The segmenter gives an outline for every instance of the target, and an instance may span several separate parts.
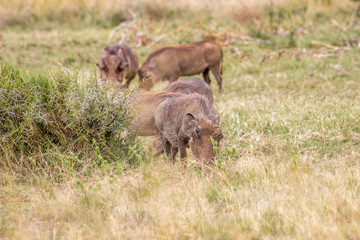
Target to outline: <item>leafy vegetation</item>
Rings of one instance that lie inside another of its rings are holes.
[[[98,87],[95,75],[91,75],[88,82],[81,85],[78,81],[77,75],[59,69],[47,74],[42,72],[38,73],[29,73],[7,64],[3,64],[0,68],[1,79],[0,86],[0,117],[0,132],[1,138],[0,153],[2,157],[0,161],[0,167],[16,174],[24,174],[45,175],[49,180],[57,182],[68,175],[86,176],[92,168],[103,168],[115,162],[122,168],[126,167],[131,161],[129,146],[135,145],[134,138],[131,134],[127,134],[130,117],[128,106],[130,97],[126,94],[120,95]]]

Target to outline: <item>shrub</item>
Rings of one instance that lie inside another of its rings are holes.
[[[129,151],[129,147],[135,144],[134,137],[127,131],[131,117],[128,107],[130,94],[121,94],[98,87],[95,74],[84,84],[79,84],[77,74],[70,73],[60,69],[49,73],[30,73],[23,71],[16,67],[3,64],[0,68],[0,168],[5,168],[15,173],[24,175],[41,173],[52,178],[57,181],[68,175],[85,175],[90,173],[92,169],[104,169],[109,165],[117,165],[123,167],[132,165],[134,146]]]

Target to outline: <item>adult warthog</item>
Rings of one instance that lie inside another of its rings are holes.
[[[165,92],[169,92],[186,94],[197,93],[203,96],[208,100],[211,105],[213,104],[213,93],[209,85],[202,79],[194,77],[188,77],[190,78],[181,79],[181,80],[169,83],[167,87],[162,91]],[[164,152],[161,139],[157,135],[153,140],[151,146],[152,148],[156,150],[156,152],[155,156],[158,156]]]
[[[99,75],[100,79],[106,81],[106,85],[123,88],[128,88],[131,81],[136,75],[138,67],[138,59],[136,55],[127,45],[121,44],[116,44],[104,48],[102,51],[100,60],[97,64],[99,71]]]
[[[174,162],[178,152],[180,152],[180,159],[183,160],[187,157],[186,150],[186,146],[189,144],[192,151],[196,158],[209,165],[214,165],[215,154],[213,149],[215,141],[218,145],[223,136],[222,132],[219,126],[220,119],[220,115],[216,113],[214,109],[207,99],[203,96],[196,93],[178,96],[175,96],[160,103],[155,112],[155,120],[158,133],[161,139],[164,150],[167,155],[172,157]]]
[[[155,82],[167,80],[171,82],[176,81],[181,76],[190,76],[202,73],[205,81],[210,85],[209,71],[212,71],[218,83],[219,89],[220,91],[222,88],[221,67],[223,55],[221,48],[217,43],[206,41],[177,45],[165,46],[151,53],[146,59],[138,71],[140,87],[148,90],[153,86]]]

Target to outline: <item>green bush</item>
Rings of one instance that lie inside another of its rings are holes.
[[[95,74],[85,84],[79,84],[77,75],[59,69],[50,73],[28,73],[10,65],[1,65],[0,70],[0,168],[5,168],[15,173],[27,176],[29,172],[33,175],[45,174],[57,181],[68,175],[88,175],[92,169],[105,169],[109,164],[124,167],[131,166],[134,162],[134,147],[128,148],[135,144],[134,136],[127,132],[131,115],[127,106],[130,100],[129,94],[121,94],[98,87]]]

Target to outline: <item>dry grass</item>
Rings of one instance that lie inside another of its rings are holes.
[[[230,163],[221,171],[201,177],[192,169],[184,169],[179,165],[172,166],[163,161],[156,161],[145,167],[118,177],[93,179],[85,183],[69,182],[50,193],[35,188],[29,197],[22,215],[17,211],[10,213],[8,217],[14,222],[12,239],[120,239],[232,239],[266,238],[329,239],[356,239],[360,236],[359,225],[360,220],[358,191],[359,173],[359,163],[355,160],[360,156],[340,157],[330,163],[314,164],[312,156],[297,157],[295,168],[292,162],[272,156],[253,156],[245,155],[235,162]],[[352,167],[348,166],[347,161],[354,161]]]
[[[359,67],[355,62],[359,53],[355,51],[335,57],[310,61],[308,57],[299,62],[291,59],[291,55],[282,60],[271,60],[263,65],[263,71],[245,70],[258,61],[246,60],[240,75],[235,59],[227,57],[226,87],[221,95],[216,93],[216,108],[222,112],[222,127],[225,135],[220,156],[223,164],[222,168],[208,173],[200,173],[191,168],[184,169],[180,164],[171,165],[166,158],[155,159],[139,168],[116,175],[100,174],[101,176],[88,179],[73,179],[54,187],[44,182],[29,186],[16,183],[14,176],[0,172],[2,195],[22,196],[26,201],[2,201],[5,238],[14,239],[216,239],[354,239],[360,238],[360,188],[360,151],[359,147],[360,137],[358,125],[360,121],[359,95],[360,83],[353,81],[359,73],[350,71],[343,77],[337,74],[348,71],[349,63],[355,68]],[[303,68],[295,68],[299,63]]]
[[[247,26],[239,24],[245,1],[230,1],[230,5],[219,1],[168,1],[160,12],[155,11],[160,1],[153,2],[155,7],[139,11],[152,16],[173,9],[194,9],[194,13],[206,9],[210,14],[194,15],[195,21],[179,18],[158,19],[139,15],[135,30],[122,29],[126,34],[126,42],[139,54],[140,63],[154,49],[162,45],[195,41],[210,38],[220,42],[224,50],[224,91],[219,94],[214,83],[215,107],[222,114],[221,127],[225,135],[219,157],[223,166],[208,173],[201,173],[192,168],[184,168],[178,163],[172,166],[165,157],[153,159],[150,152],[137,168],[114,174],[110,165],[107,172],[95,172],[89,178],[78,176],[53,186],[53,181],[35,178],[35,183],[8,172],[0,171],[0,238],[11,239],[251,239],[360,239],[360,85],[359,42],[360,26],[358,17],[346,31],[338,26],[349,26],[352,5],[345,1],[272,1],[276,6],[272,9],[279,15],[271,21],[260,12],[268,6],[268,1],[247,1],[245,6],[260,14],[249,22],[253,25]],[[46,71],[57,60],[72,71],[91,72],[103,46],[121,40],[121,31],[108,40],[112,29],[95,26],[78,30],[61,26],[50,30],[29,30],[23,31],[8,29],[2,32],[1,60],[39,71]],[[14,15],[27,6],[44,4],[44,8],[37,8],[37,15],[68,4],[64,1],[35,1],[24,3],[13,1],[0,6],[4,8],[14,7]],[[111,8],[113,1],[82,1],[68,7],[75,9],[80,6],[90,11],[92,4],[102,11]],[[281,19],[282,13],[296,10],[296,4],[305,4],[312,9],[304,15],[295,11]],[[186,24],[186,28],[162,38],[157,44],[150,46],[156,38]],[[139,0],[130,6],[147,6],[147,0]],[[217,11],[221,14],[232,11],[227,17],[212,18]],[[137,34],[149,41],[138,45]],[[161,90],[165,83],[156,86],[155,90]],[[325,46],[345,47],[341,49],[332,49]],[[126,6],[125,1],[119,1],[120,6]],[[151,140],[143,138],[142,142],[146,144]],[[312,44],[313,40],[326,45]],[[321,14],[307,14],[321,10]]]
[[[26,19],[26,17],[35,16],[39,18],[57,15],[63,18],[68,18],[74,15],[89,12],[95,12],[103,14],[116,11],[122,12],[126,9],[131,9],[136,13],[144,13],[156,18],[161,18],[165,16],[172,16],[174,12],[187,12],[190,16],[196,14],[208,14],[223,17],[232,14],[241,21],[246,20],[255,16],[261,16],[265,8],[273,5],[282,7],[297,6],[306,6],[309,12],[320,11],[336,11],[347,8],[352,5],[350,1],[320,0],[303,0],[299,1],[295,0],[277,0],[273,1],[265,0],[255,0],[245,1],[231,0],[225,1],[207,0],[203,1],[181,0],[182,1],[174,0],[167,1],[155,0],[151,1],[147,0],[136,0],[131,2],[124,0],[111,0],[107,1],[95,0],[26,0],[28,1],[14,0],[10,1],[4,0],[0,0],[0,23],[4,24],[7,21],[20,18]]]

